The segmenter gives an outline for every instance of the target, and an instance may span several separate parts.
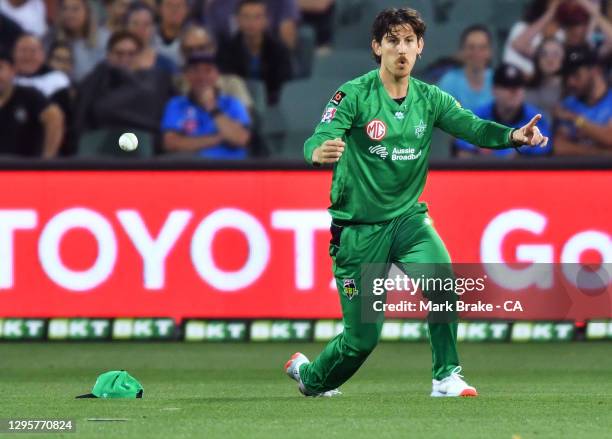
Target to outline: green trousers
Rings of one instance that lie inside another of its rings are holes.
[[[318,357],[312,363],[301,365],[300,376],[306,388],[314,392],[321,392],[336,388],[346,382],[360,367],[378,343],[384,320],[384,312],[379,312],[364,318],[364,301],[369,300],[363,293],[362,276],[362,267],[389,267],[392,262],[401,267],[421,267],[421,272],[408,274],[416,279],[419,275],[444,277],[452,275],[449,254],[433,226],[424,204],[419,204],[405,214],[385,223],[341,226],[332,225],[332,240],[330,244],[330,252],[342,308],[344,330],[330,341]],[[459,363],[456,345],[457,323],[456,313],[446,314],[439,319],[433,318],[431,311],[428,320],[429,335],[432,352],[433,378],[438,380],[448,376]],[[422,292],[431,302],[456,301],[455,292],[427,291]],[[382,278],[388,273],[380,272]]]

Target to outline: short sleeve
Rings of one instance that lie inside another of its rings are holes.
[[[26,87],[27,92],[26,96],[28,109],[30,113],[34,118],[39,119],[42,113],[51,103],[41,92],[36,89],[31,87]]]

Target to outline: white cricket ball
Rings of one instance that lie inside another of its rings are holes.
[[[125,151],[133,151],[137,148],[138,144],[138,139],[134,133],[123,133],[120,137],[118,142],[121,149]]]

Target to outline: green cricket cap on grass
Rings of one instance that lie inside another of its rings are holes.
[[[75,398],[100,398],[105,399],[128,398],[134,399],[143,397],[143,388],[139,381],[134,378],[126,371],[121,370],[119,371],[110,371],[99,375],[92,389],[92,393],[78,396]]]

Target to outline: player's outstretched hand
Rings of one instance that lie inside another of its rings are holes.
[[[335,139],[325,141],[322,145],[318,147],[313,151],[312,160],[315,163],[325,164],[328,163],[334,163],[338,161],[344,152],[345,144],[339,137]]]
[[[538,121],[542,118],[542,114],[538,114],[533,117],[529,123],[519,129],[515,130],[512,134],[512,140],[515,145],[527,145],[545,147],[549,141],[548,137],[542,135],[538,127],[536,126]]]

